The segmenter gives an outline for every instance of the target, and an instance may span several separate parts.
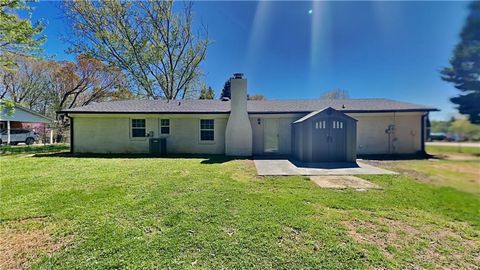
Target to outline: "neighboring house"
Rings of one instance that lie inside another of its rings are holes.
[[[334,144],[328,148],[346,151],[334,160],[349,160],[348,156],[359,154],[409,154],[424,152],[425,124],[429,112],[437,109],[425,106],[383,99],[309,100],[275,100],[247,101],[247,81],[242,74],[235,74],[231,81],[232,100],[137,100],[105,102],[92,104],[59,112],[67,115],[71,121],[71,151],[77,153],[149,153],[151,138],[166,138],[166,153],[219,154],[239,156],[264,155],[268,154],[289,155],[295,152],[302,159],[310,161],[319,161],[314,156],[323,156],[311,153],[323,148],[318,143],[312,151],[302,151],[301,155],[294,149],[300,145],[321,141]],[[302,118],[327,116],[325,112],[333,113],[337,118],[326,118],[321,121],[305,121],[302,136],[293,136],[293,123]],[[348,124],[344,120],[354,118],[356,124]],[[325,132],[316,132],[317,129],[325,129]],[[302,144],[301,140],[310,140]]]
[[[47,127],[54,122],[54,119],[47,117],[36,112],[16,104],[13,110],[5,108],[2,109],[0,113],[0,131],[6,131],[6,138],[2,143],[10,143],[10,133],[13,131],[23,129],[28,129],[33,130],[41,134],[47,131],[50,132],[50,139],[52,130]]]

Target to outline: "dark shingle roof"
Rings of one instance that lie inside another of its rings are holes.
[[[356,99],[334,100],[310,99],[312,100],[278,100],[248,101],[248,113],[307,113],[323,109],[327,107],[331,107],[337,110],[347,112],[379,112],[402,111],[435,111],[435,108],[414,104],[385,99]],[[212,100],[176,100],[172,101],[158,100],[126,100],[124,101],[113,101],[96,103],[81,107],[60,111],[60,113],[230,113],[230,101]]]

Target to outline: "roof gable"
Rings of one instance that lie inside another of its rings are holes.
[[[5,121],[31,122],[32,123],[51,123],[55,121],[55,120],[40,114],[36,112],[21,106],[17,105],[15,105],[15,110],[13,114],[9,115],[6,108],[2,108],[0,116],[0,120]]]
[[[317,116],[323,115],[328,114],[326,115],[336,114],[341,116],[342,117],[348,118],[354,121],[358,121],[355,118],[351,117],[340,111],[336,110],[331,107],[328,107],[321,110],[315,111],[310,113],[292,123],[294,124],[301,123]]]

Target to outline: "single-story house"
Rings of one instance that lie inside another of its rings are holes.
[[[148,153],[160,148],[170,154],[190,153],[195,154],[223,154],[235,156],[268,155],[294,155],[300,159],[310,161],[329,161],[328,155],[319,155],[317,151],[328,151],[324,149],[340,149],[341,153],[332,154],[334,160],[350,159],[358,154],[411,154],[424,152],[425,126],[429,112],[437,110],[431,107],[384,99],[355,99],[333,100],[312,99],[308,100],[263,100],[259,101],[247,100],[247,81],[242,74],[235,74],[231,81],[231,100],[135,100],[115,101],[96,103],[59,112],[70,118],[71,124],[71,151],[75,153]],[[320,144],[333,144],[325,148]]]

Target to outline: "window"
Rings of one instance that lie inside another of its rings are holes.
[[[160,130],[161,134],[170,134],[170,120],[168,119],[161,119],[160,122]]]
[[[318,129],[322,129],[326,128],[326,122],[324,121],[318,121],[320,122],[315,122],[315,128]]]
[[[214,141],[214,120],[212,119],[201,119],[200,122],[200,140],[203,141]]]
[[[145,119],[132,119],[131,122],[132,133],[132,137],[145,137],[146,133],[146,130]]]
[[[343,122],[339,121],[333,121],[333,128],[336,129],[343,129]]]

